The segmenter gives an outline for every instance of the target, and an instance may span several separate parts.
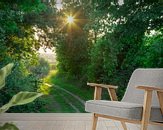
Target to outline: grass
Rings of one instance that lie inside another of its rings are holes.
[[[86,86],[81,87],[78,81],[71,78],[64,77],[64,75],[62,74],[58,74],[56,70],[54,70],[49,73],[49,74],[44,80],[45,82],[50,84],[53,86],[49,95],[45,96],[46,104],[44,107],[43,112],[62,112],[62,113],[66,112],[70,113],[79,112],[85,112],[84,107],[84,105],[71,95],[59,88],[62,88],[68,91],[77,96],[81,99],[85,101],[90,100],[88,99],[93,99],[93,93],[94,89],[93,88],[85,87]],[[55,87],[56,86],[58,87]]]
[[[65,77],[64,74],[58,74],[58,72],[57,71],[53,71],[53,74],[51,78],[51,83],[58,85],[63,88],[70,91],[71,92],[77,95],[82,99],[86,101],[88,100],[93,99],[93,93],[94,89],[89,87],[83,86],[82,86],[78,83],[80,82],[75,79]]]

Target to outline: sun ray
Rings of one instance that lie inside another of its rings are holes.
[[[74,22],[74,17],[70,15],[70,16],[67,17],[67,21],[70,25],[71,24]]]

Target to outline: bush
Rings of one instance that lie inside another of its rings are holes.
[[[33,66],[29,68],[30,72],[40,79],[43,78],[48,75],[48,74],[50,70],[50,66],[48,62],[48,60],[47,62],[44,58],[40,58],[37,65]]]
[[[6,81],[6,87],[1,90],[0,99],[0,105],[4,104],[9,101],[12,97],[14,95],[20,91],[37,91],[39,87],[38,85],[37,87],[33,81],[36,80],[38,80],[38,78],[32,74],[30,74],[27,68],[28,65],[23,62],[23,61],[21,62],[15,62],[15,65],[12,72],[8,77]],[[31,103],[21,106],[17,106],[10,109],[9,110],[8,112],[20,112],[18,113],[25,112],[41,112],[44,105],[45,105],[45,101],[44,97],[42,97],[37,100]]]

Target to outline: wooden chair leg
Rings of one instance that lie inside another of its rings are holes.
[[[150,116],[151,109],[152,95],[152,91],[145,91],[144,101],[143,112],[142,120],[141,125],[141,130],[147,130],[148,124],[149,124]]]
[[[125,122],[121,121],[122,126],[124,130],[127,130],[127,126],[126,126]]]
[[[157,92],[158,97],[161,110],[161,111],[163,115],[163,92]]]
[[[94,113],[93,115],[93,119],[92,126],[92,130],[96,130],[98,118]]]

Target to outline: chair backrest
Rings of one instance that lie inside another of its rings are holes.
[[[122,101],[127,102],[143,104],[144,100],[144,91],[136,88],[138,86],[143,86],[141,85],[147,86],[151,86],[156,87],[163,88],[163,68],[158,68],[154,69],[136,69],[133,73],[129,81],[126,92],[122,100]],[[152,106],[159,106],[158,98],[156,92],[154,92],[152,102]]]

